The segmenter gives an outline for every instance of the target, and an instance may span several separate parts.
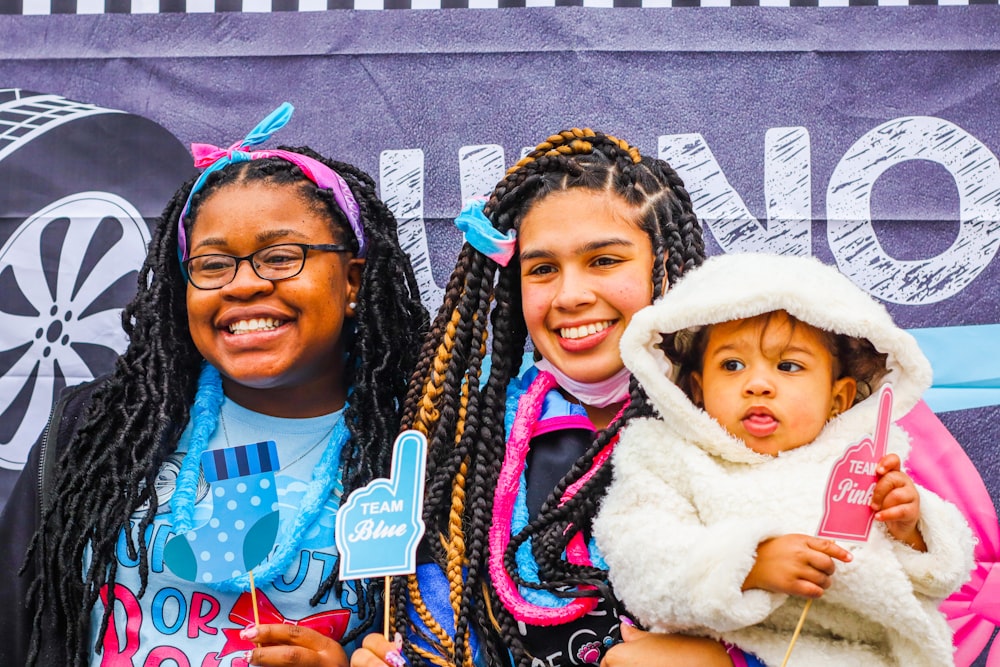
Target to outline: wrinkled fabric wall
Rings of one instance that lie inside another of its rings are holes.
[[[485,193],[524,149],[563,127],[589,126],[626,138],[644,153],[666,157],[684,177],[704,224],[711,253],[754,250],[817,255],[883,301],[901,325],[914,331],[935,366],[935,386],[927,399],[978,468],[996,504],[1000,495],[998,380],[1000,376],[1000,116],[1000,10],[996,5],[951,7],[604,9],[574,7],[363,12],[353,11],[0,16],[0,339],[0,503],[46,420],[53,397],[63,387],[103,373],[124,344],[119,311],[132,292],[150,225],[177,186],[193,172],[186,146],[192,141],[229,145],[283,100],[295,104],[295,117],[279,136],[281,144],[307,145],[370,171],[399,219],[429,307],[434,309],[462,239],[449,223],[465,198]]]

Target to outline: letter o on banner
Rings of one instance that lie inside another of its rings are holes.
[[[153,223],[179,185],[196,173],[187,150],[171,133],[151,120],[111,109],[18,89],[0,89],[0,469],[16,471],[22,468],[30,448],[43,431],[52,404],[65,386],[77,384],[108,371],[127,341],[121,327],[121,309],[133,295]]]
[[[991,151],[977,139],[953,123],[934,117],[905,117],[885,123],[871,130],[850,148],[834,170],[827,192],[828,241],[841,271],[874,296],[892,303],[915,305],[935,303],[956,295],[988,266],[1000,247],[1000,165]],[[874,183],[890,167],[910,160],[927,160],[943,165],[956,181],[960,201],[959,232],[953,244],[940,255],[921,260],[896,260],[887,254],[877,239],[871,220],[871,196]]]

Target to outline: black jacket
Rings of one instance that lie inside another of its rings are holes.
[[[43,500],[51,500],[54,494],[51,483],[55,467],[75,432],[83,412],[100,380],[66,389],[53,409],[48,426],[40,439],[33,448],[0,516],[0,616],[4,630],[0,646],[0,667],[23,667],[26,662],[31,633],[33,611],[27,607],[27,591],[38,570],[37,557],[27,564],[23,573],[17,574],[24,563],[28,548],[40,521]],[[66,631],[59,626],[51,609],[47,609],[42,620],[43,633],[37,665],[63,665],[71,662],[64,652],[63,640]],[[68,572],[66,576],[82,576],[82,571]],[[63,564],[70,569],[73,564]]]

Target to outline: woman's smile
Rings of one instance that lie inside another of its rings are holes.
[[[262,331],[271,331],[285,324],[284,321],[271,318],[256,318],[247,320],[240,320],[229,325],[228,329],[231,334],[240,335]]]
[[[586,325],[567,327],[562,327],[558,330],[560,336],[567,339],[578,339],[597,334],[602,332],[614,324],[614,320],[607,320]]]
[[[592,348],[598,345],[612,334],[614,325],[617,320],[605,320],[594,324],[559,329],[560,344],[563,349],[573,352],[578,352]]]

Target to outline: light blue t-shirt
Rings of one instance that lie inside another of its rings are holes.
[[[128,557],[123,536],[119,539],[115,613],[103,643],[103,655],[93,654],[91,665],[136,666],[168,664],[180,667],[228,667],[253,645],[240,639],[238,632],[254,619],[250,593],[222,592],[205,583],[243,574],[268,554],[285,527],[296,518],[300,503],[340,413],[305,419],[281,419],[249,411],[226,399],[222,407],[222,417],[203,457],[192,531],[180,536],[173,531],[173,510],[170,504],[183,455],[189,447],[191,424],[183,432],[176,452],[162,467],[156,483],[160,509],[146,536],[149,547],[148,588],[140,599],[138,561]],[[257,582],[257,606],[261,623],[295,623],[314,628],[338,641],[358,624],[358,581],[345,582],[342,594],[329,593],[313,608],[308,601],[333,570],[336,560],[334,503],[330,501],[308,529],[288,570],[269,584]],[[104,607],[100,601],[91,613],[91,642],[96,642]],[[134,530],[146,512],[141,508],[131,518]]]

